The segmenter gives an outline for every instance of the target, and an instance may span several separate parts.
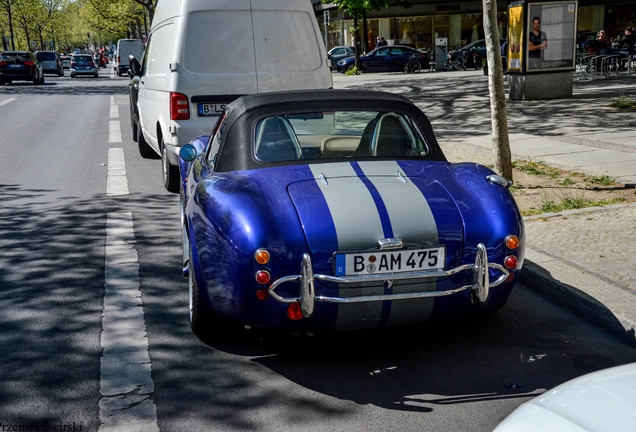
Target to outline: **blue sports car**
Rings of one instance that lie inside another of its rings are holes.
[[[200,338],[223,332],[223,322],[232,321],[263,328],[293,332],[387,327],[450,318],[500,308],[506,303],[522,265],[525,247],[523,220],[508,188],[511,182],[476,163],[449,163],[444,157],[425,114],[406,98],[388,92],[323,90],[256,94],[239,98],[225,108],[210,136],[201,136],[181,148],[180,158],[184,275],[188,278],[191,327]]]

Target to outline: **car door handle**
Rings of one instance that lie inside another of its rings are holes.
[[[141,83],[139,84],[144,84],[144,81],[142,80],[138,81]]]

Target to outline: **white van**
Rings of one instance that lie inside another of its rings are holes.
[[[132,55],[139,60],[142,57],[144,50],[143,42],[139,39],[118,39],[116,54],[117,56],[117,60],[116,71],[118,76],[121,76],[129,70],[129,56]]]
[[[197,136],[210,133],[225,105],[240,96],[253,93],[287,90],[331,88],[333,84],[321,35],[309,0],[159,0],[154,15],[146,51],[140,65],[133,62],[131,90],[131,123],[142,157],[162,156],[164,186],[170,191],[179,192],[178,154],[179,148]]]

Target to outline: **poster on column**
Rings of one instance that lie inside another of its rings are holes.
[[[508,59],[508,71],[522,71],[523,52],[522,48],[524,45],[524,2],[516,2],[510,4],[508,8],[509,22],[509,29],[507,51],[506,55]]]
[[[528,3],[527,26],[528,33],[524,51],[526,60],[526,72],[540,72],[552,70],[574,70],[576,58],[576,37],[578,1],[566,1],[563,2]]]

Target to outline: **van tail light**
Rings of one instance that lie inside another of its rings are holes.
[[[174,92],[170,92],[170,116],[171,120],[186,120],[190,119],[189,105],[188,98],[186,95]]]
[[[120,64],[121,63],[120,56],[117,56],[117,63]]]
[[[36,64],[32,61],[26,61],[25,63],[24,61],[24,66],[26,66],[31,67],[35,65]]]

